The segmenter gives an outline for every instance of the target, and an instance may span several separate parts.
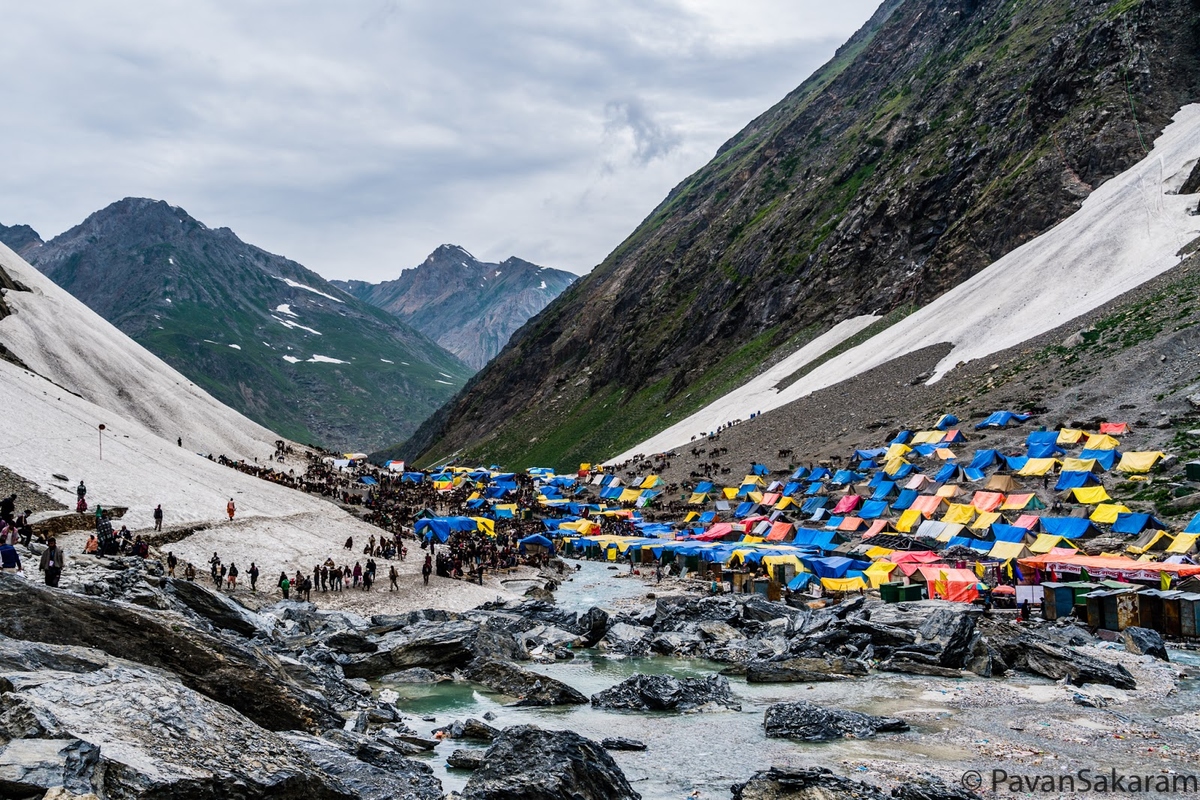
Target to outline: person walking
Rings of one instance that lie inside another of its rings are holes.
[[[22,566],[20,558],[14,545],[6,541],[0,545],[0,572],[9,573],[16,573],[22,571]]]
[[[256,592],[256,585],[259,574],[259,570],[254,562],[252,562],[249,568],[250,583],[252,592]]]
[[[398,572],[394,564],[390,566],[389,574],[390,586],[389,592],[390,591],[394,592],[398,590]]]
[[[284,600],[288,599],[291,584],[286,573],[287,572],[281,572],[278,583],[278,587],[280,588]]]
[[[235,563],[231,562],[227,575],[227,590],[233,593],[236,589],[237,580],[239,573]]]
[[[429,583],[429,579],[433,569],[431,556],[427,554],[425,558],[422,570],[423,583],[427,586]]]
[[[236,509],[235,503],[233,498],[230,498],[227,504],[226,510],[228,517],[229,521],[233,521],[235,515]]]
[[[61,573],[65,563],[65,555],[62,549],[58,547],[55,537],[50,537],[46,548],[42,553],[39,567],[45,573],[45,585],[52,587],[58,587]]]
[[[154,526],[154,531],[162,531],[163,515],[163,511],[160,503],[153,512]]]
[[[77,513],[85,513],[87,509],[87,504],[86,499],[87,489],[82,479],[77,486],[77,505],[76,509]]]
[[[174,556],[173,552],[168,552],[166,561],[168,572],[168,577],[175,577],[175,571],[178,562],[177,557]]]
[[[209,561],[212,579],[215,585],[219,588],[219,573],[221,569],[221,561],[216,551],[214,552],[212,557]]]
[[[352,588],[357,588],[359,585],[362,578],[363,572],[362,568],[359,562],[356,561],[352,574],[353,581],[352,582]]]

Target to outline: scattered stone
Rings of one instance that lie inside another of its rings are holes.
[[[1160,660],[1169,661],[1169,656],[1161,635],[1156,631],[1140,627],[1128,627],[1122,633],[1123,642],[1126,650],[1137,655],[1149,655]]]
[[[644,751],[648,749],[646,744],[639,740],[623,737],[609,737],[602,740],[601,744],[606,750],[629,751]]]
[[[456,721],[434,731],[435,736],[441,733],[445,738],[456,739],[464,739],[487,742],[493,741],[500,733],[497,729],[486,723],[473,718],[469,718],[464,721]]]
[[[651,676],[636,674],[619,684],[592,696],[591,703],[598,708],[646,711],[676,710],[683,711],[723,708],[740,711],[741,705],[732,695],[727,678],[720,675],[712,675],[705,678],[677,678],[670,676]]]
[[[484,764],[473,772],[461,795],[462,800],[562,800],[641,800],[611,756],[598,744],[571,731],[547,731],[531,725],[507,727],[484,755]]]
[[[484,762],[484,751],[476,750],[455,749],[447,759],[447,765],[453,768],[467,770],[475,770],[483,766]]]
[[[586,696],[561,681],[545,676],[504,661],[489,660],[472,667],[466,674],[469,679],[482,684],[502,694],[517,698],[515,705],[522,706],[583,705],[589,701]]]
[[[801,657],[775,661],[752,661],[745,666],[745,676],[748,683],[807,682],[837,681],[868,674],[868,668],[860,662],[842,657],[818,658],[805,658]]]
[[[858,712],[825,708],[803,701],[773,704],[765,712],[764,721],[766,736],[773,738],[788,738],[805,741],[828,741],[841,738],[853,738],[858,739],[873,738],[877,732],[902,732],[910,730],[908,724],[899,718],[879,717]]]

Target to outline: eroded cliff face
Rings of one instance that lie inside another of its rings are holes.
[[[1195,0],[1098,1],[907,0],[886,3],[825,67],[726,144],[711,163],[683,182],[609,258],[515,334],[508,347],[398,452],[439,457],[458,451],[513,467],[539,462],[567,467],[630,447],[745,378],[773,355],[855,314],[897,314],[928,301],[1072,213],[1096,186],[1139,160],[1179,107],[1200,97],[1199,7]]]

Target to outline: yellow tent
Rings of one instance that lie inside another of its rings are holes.
[[[941,520],[943,522],[960,524],[964,525],[968,524],[975,518],[976,510],[973,506],[965,504],[951,504],[943,516]]]
[[[698,512],[690,511],[685,516],[683,519],[683,523],[688,523],[698,518],[699,516]]]
[[[762,487],[765,483],[761,477],[756,475],[746,475],[743,479],[741,483],[742,486],[749,485],[753,485],[757,487]]]
[[[996,542],[988,554],[989,558],[1001,560],[1006,560],[1014,558],[1027,557],[1027,549],[1024,542],[1002,542]]]
[[[1056,441],[1058,445],[1070,445],[1078,443],[1084,435],[1084,431],[1076,429],[1064,428],[1060,430]]]
[[[932,430],[930,431],[921,431],[916,433],[911,440],[914,445],[925,444],[939,444],[945,436],[945,432],[938,430]]]
[[[663,485],[664,481],[657,475],[650,475],[641,483],[639,488],[646,489],[650,489],[657,488]]]
[[[480,498],[480,493],[476,491],[477,492],[473,492],[468,498],[467,497],[468,501],[476,500]]]
[[[978,518],[970,525],[970,529],[979,531],[988,529],[994,524],[1003,521],[1000,512],[986,512],[980,514]]]
[[[896,530],[903,533],[908,533],[912,531],[914,525],[916,525],[924,518],[919,510],[910,508],[904,511],[898,520],[895,524]]]
[[[762,563],[769,568],[773,568],[782,565],[789,565],[794,567],[797,573],[805,571],[798,557],[793,555],[788,555],[778,554],[776,555],[767,555],[762,558]]]
[[[943,447],[935,450],[935,456],[936,454],[940,460],[953,460],[958,457],[948,448]]]
[[[472,517],[471,519],[475,521],[477,525],[477,529],[490,536],[495,536],[495,521],[491,519],[480,517]]]
[[[891,572],[896,569],[898,565],[892,562],[886,561],[875,561],[863,572],[871,584],[871,588],[878,588],[883,583],[888,582]]]
[[[1121,460],[1115,469],[1120,472],[1131,473],[1147,473],[1166,454],[1159,451],[1141,451],[1139,452],[1127,452],[1123,454]]]
[[[936,496],[943,498],[952,498],[958,496],[961,492],[961,486],[954,484],[947,484],[940,487],[936,492]]]
[[[884,472],[889,476],[893,475],[903,467],[909,463],[902,456],[888,460],[884,468]]]
[[[591,463],[581,463],[579,467],[579,472],[586,472],[590,471],[591,467]]]
[[[1092,522],[1110,524],[1116,522],[1119,513],[1129,513],[1130,509],[1120,504],[1110,504],[1107,503],[1098,505],[1089,518]]]
[[[1037,554],[1049,553],[1052,549],[1060,547],[1068,547],[1074,549],[1078,549],[1068,540],[1063,537],[1049,534],[1039,534],[1036,540],[1029,547],[1030,552]]]
[[[631,502],[635,502],[641,497],[641,491],[638,489],[630,489],[628,488],[623,490],[619,498],[619,502],[624,503]]]
[[[795,505],[797,505],[794,499],[789,496],[785,496],[773,507],[777,510],[783,510]]]
[[[1129,552],[1135,554],[1149,554],[1161,540],[1167,539],[1167,548],[1173,543],[1173,538],[1170,533],[1164,530],[1157,530],[1154,534],[1144,545],[1131,545],[1125,549]],[[1159,548],[1165,550],[1166,548]]]
[[[1102,468],[1098,470],[1098,461],[1095,459],[1082,459],[1073,457],[1063,459],[1061,468],[1063,472],[1084,472],[1103,471]]]
[[[1119,446],[1120,442],[1115,438],[1106,434],[1090,434],[1083,449],[1106,450],[1114,450]]]
[[[1103,486],[1089,486],[1087,487],[1082,487],[1071,490],[1076,502],[1089,505],[1102,503],[1112,499]]]
[[[738,492],[738,488],[734,487],[726,487],[722,489],[725,499],[730,500],[736,499]]]
[[[707,493],[692,493],[688,500],[688,505],[700,505],[705,503],[708,501],[708,497]]]
[[[824,588],[832,591],[845,592],[852,592],[868,588],[866,584],[861,577],[857,576],[851,578],[821,578],[821,584]]]
[[[895,552],[894,550],[878,546],[873,546],[864,552],[864,555],[872,560],[877,559]]]
[[[912,448],[904,444],[898,443],[890,445],[884,457],[885,461],[892,461],[899,458],[903,458],[906,454],[910,452]]]
[[[1187,554],[1192,552],[1196,547],[1197,539],[1200,539],[1200,534],[1192,533],[1179,533],[1175,538],[1171,546],[1167,548],[1166,552],[1174,554]]]
[[[1057,459],[1051,458],[1030,458],[1017,474],[1023,476],[1041,476],[1053,470],[1060,463]]]

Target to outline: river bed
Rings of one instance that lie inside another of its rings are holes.
[[[624,736],[645,742],[647,751],[611,753],[633,786],[647,800],[679,800],[699,789],[701,798],[729,798],[729,787],[770,766],[822,766],[880,786],[907,776],[932,773],[954,782],[966,770],[1076,764],[1096,760],[1139,767],[1152,751],[1158,766],[1184,767],[1196,761],[1190,734],[1157,727],[1156,721],[1171,715],[1200,713],[1200,695],[1189,678],[1174,687],[1132,693],[1112,709],[1083,708],[1072,702],[1073,688],[1027,674],[996,681],[968,675],[959,679],[937,679],[874,671],[869,678],[809,684],[749,684],[739,676],[728,679],[743,710],[694,713],[610,711],[587,706],[510,707],[511,699],[469,682],[447,682],[435,685],[376,683],[377,690],[390,689],[397,693],[396,706],[411,717],[409,723],[423,735],[454,721],[493,713],[496,728],[519,724],[570,730],[597,741],[610,736]],[[828,706],[904,718],[913,730],[866,740],[807,743],[765,737],[762,716],[770,704],[801,699]],[[570,661],[525,666],[562,681],[590,697],[637,673],[702,677],[719,672],[723,665],[703,660],[665,657],[632,658],[582,650]],[[584,561],[556,593],[557,606],[567,611],[585,611],[596,604],[612,611],[648,602],[647,593],[671,590],[601,563]],[[471,773],[446,767],[446,759],[454,749],[486,749],[482,742],[446,741],[427,757],[447,792],[462,789]],[[1191,673],[1200,661],[1194,653],[1179,653],[1179,662]]]

